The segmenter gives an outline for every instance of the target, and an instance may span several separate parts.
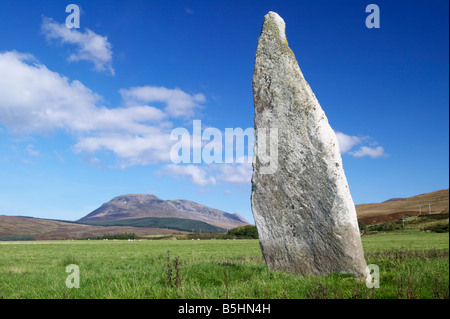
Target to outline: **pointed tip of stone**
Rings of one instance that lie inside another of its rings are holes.
[[[274,24],[278,29],[280,38],[286,38],[285,31],[285,22],[276,12],[270,11],[264,16],[263,29],[262,27],[263,31],[269,29],[273,29]]]
[[[271,18],[280,20],[284,22],[282,18],[275,12],[273,11],[269,11],[266,15],[265,17],[267,18]]]

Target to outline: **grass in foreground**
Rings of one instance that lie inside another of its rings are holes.
[[[0,298],[265,298],[436,298],[449,298],[449,261],[448,257],[449,235],[419,232],[401,232],[362,237],[368,264],[377,264],[380,269],[380,289],[367,289],[364,283],[349,275],[335,274],[323,277],[313,276],[303,277],[287,273],[268,271],[264,263],[257,240],[247,240],[109,241],[74,241],[20,242],[0,244]],[[65,284],[68,274],[65,270],[68,264],[77,264],[80,269],[80,288],[68,289]]]

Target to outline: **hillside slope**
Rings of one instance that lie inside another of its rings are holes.
[[[74,239],[101,236],[105,234],[114,234],[133,233],[139,236],[162,234],[178,233],[179,231],[171,229],[137,227],[119,226],[107,226],[109,227],[100,226],[84,225],[75,223],[59,221],[44,219],[28,217],[6,216],[0,215],[0,237],[15,236],[30,236],[37,240],[66,239]]]
[[[449,189],[445,189],[414,196],[409,198],[390,200],[380,203],[361,204],[356,206],[357,215],[359,220],[367,223],[371,223],[386,219],[387,220],[393,220],[402,218],[402,214],[407,213],[414,215],[424,214],[428,214],[429,210],[428,204],[430,204],[431,212],[434,213],[449,212]]]
[[[98,222],[92,223],[92,225],[105,226],[126,226],[139,227],[162,228],[173,229],[186,232],[227,232],[227,230],[201,221],[189,219],[172,218],[145,217],[147,218],[127,219],[123,219],[111,221]]]
[[[131,219],[151,217],[168,218],[177,218],[197,220],[219,227],[229,229],[249,224],[244,218],[237,214],[231,214],[187,200],[163,200],[153,195],[143,194],[129,194],[116,197],[106,203],[86,216],[77,221],[83,223],[102,222],[126,219]]]

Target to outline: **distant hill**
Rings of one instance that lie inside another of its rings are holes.
[[[404,198],[393,198],[389,199],[383,202],[387,202],[400,201],[406,199]]]
[[[71,239],[95,237],[110,234],[134,233],[138,236],[163,235],[185,232],[219,232],[250,224],[238,214],[231,214],[186,200],[164,201],[152,195],[123,195],[115,198],[76,222],[61,221],[28,217],[0,215],[0,239],[12,237],[23,238],[33,238],[37,240],[52,239]],[[358,220],[370,224],[401,219],[404,214],[419,215],[419,206],[421,206],[421,215],[428,215],[428,204],[430,204],[432,214],[449,212],[449,189],[445,189],[402,199],[394,198],[381,203],[361,204],[356,206]]]
[[[187,219],[199,221],[222,228],[228,229],[251,224],[239,215],[225,212],[187,200],[163,200],[153,195],[143,194],[129,194],[116,197],[106,203],[86,216],[77,221],[81,223],[93,223],[113,221],[128,219],[149,218],[147,217],[162,218],[172,218]]]
[[[141,227],[158,228],[162,228],[173,229],[186,232],[227,232],[227,229],[215,226],[201,221],[189,219],[173,218],[169,218],[147,217],[148,218],[128,219],[124,219],[111,221],[97,222],[92,223],[92,225],[107,226],[124,226]]]
[[[70,239],[86,238],[100,236],[107,234],[114,234],[133,233],[139,236],[146,236],[150,235],[178,233],[178,230],[157,228],[143,227],[115,226],[111,226],[107,227],[101,226],[86,225],[69,222],[60,221],[28,217],[6,216],[0,215],[0,239],[8,237],[31,237],[37,240]]]
[[[424,215],[429,213],[429,208],[428,204],[430,204],[431,212],[435,214],[449,212],[449,189],[444,189],[407,198],[394,198],[381,203],[361,204],[356,206],[357,215],[359,220],[369,224],[385,221],[389,221],[402,218],[403,214],[417,215],[421,214]]]

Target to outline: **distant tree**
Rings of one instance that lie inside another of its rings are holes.
[[[17,235],[15,236],[0,236],[0,241],[33,241],[37,240],[33,237],[28,235]]]
[[[358,224],[360,232],[365,232],[367,230],[367,226],[364,222],[360,221],[359,220]]]
[[[121,233],[117,234],[104,234],[102,238],[102,239],[106,239],[110,240],[115,239],[121,240],[134,239],[136,238],[136,235],[133,233]]]
[[[223,236],[227,238],[246,239],[258,239],[258,235],[257,231],[256,226],[248,225],[246,226],[242,226],[229,230],[226,236]]]

